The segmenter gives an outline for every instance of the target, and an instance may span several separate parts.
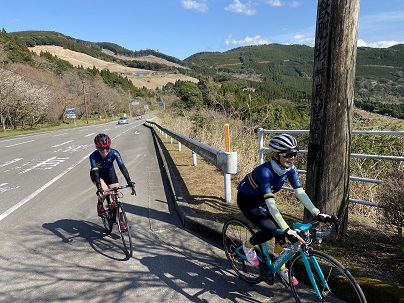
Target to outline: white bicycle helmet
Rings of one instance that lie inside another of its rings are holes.
[[[273,151],[280,153],[287,152],[293,152],[298,151],[298,145],[296,140],[293,136],[286,134],[282,134],[274,137],[269,141],[269,148]]]

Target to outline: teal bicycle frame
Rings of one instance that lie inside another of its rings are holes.
[[[323,296],[316,282],[311,268],[309,262],[311,261],[321,281],[326,294],[330,291],[329,287],[322,271],[317,261],[315,256],[310,256],[310,261],[305,253],[310,247],[306,244],[302,244],[297,247],[293,244],[289,243],[283,250],[275,260],[273,263],[272,261],[266,245],[264,241],[260,246],[263,257],[257,256],[261,267],[264,263],[270,274],[275,274],[281,269],[282,265],[291,259],[295,254],[299,253],[302,257],[303,263],[308,274],[313,287],[319,299],[323,299]],[[313,223],[308,223],[304,224],[296,221],[292,226],[293,229],[303,231],[309,230],[313,225]],[[331,232],[332,227],[328,226],[326,231],[322,232],[317,232],[316,236],[321,237],[328,236]],[[246,259],[242,246],[240,246],[235,250],[240,258]],[[279,234],[283,234],[282,230],[278,228],[277,233]]]

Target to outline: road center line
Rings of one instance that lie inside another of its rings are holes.
[[[63,143],[56,145],[50,146],[54,148],[55,147],[61,146],[65,144],[67,144],[73,141],[74,140],[71,140],[67,141]]]
[[[4,147],[11,147],[23,144],[29,143],[35,141],[33,140],[29,140],[31,141],[27,141],[15,144],[6,146]]]

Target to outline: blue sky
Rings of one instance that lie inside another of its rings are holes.
[[[31,30],[39,30],[56,31],[71,37],[93,42],[111,42],[134,51],[152,49],[182,60],[198,52],[211,51],[223,52],[241,46],[275,43],[286,44],[305,44],[313,47],[318,0],[116,0],[112,1],[74,0],[61,1],[57,0],[38,0],[34,1],[22,0],[0,0],[0,27],[9,32]],[[358,46],[387,47],[404,42],[404,0],[362,0],[360,6]]]

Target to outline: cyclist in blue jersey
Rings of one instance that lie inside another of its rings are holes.
[[[245,217],[260,229],[247,241],[243,245],[243,249],[249,262],[256,267],[259,264],[254,246],[265,242],[275,237],[275,244],[274,253],[278,254],[283,250],[279,242],[284,241],[286,237],[291,243],[304,242],[296,232],[290,228],[284,220],[275,203],[274,194],[280,190],[287,179],[293,188],[296,196],[318,221],[329,223],[333,222],[330,215],[320,214],[320,210],[315,207],[302,187],[298,177],[298,173],[294,163],[298,154],[298,145],[296,140],[293,136],[286,134],[281,134],[272,138],[269,143],[269,148],[273,153],[270,160],[255,168],[251,173],[247,174],[237,187],[237,202],[238,206]],[[288,271],[284,265],[281,269],[280,275],[287,283],[288,279]],[[268,206],[269,213],[260,207],[264,202]],[[275,234],[278,227],[284,231],[284,235]],[[297,280],[293,277],[293,283],[298,284]]]
[[[135,183],[131,181],[131,179],[119,152],[115,149],[110,148],[111,140],[108,135],[102,133],[97,135],[94,139],[96,149],[89,157],[91,167],[90,174],[91,179],[97,188],[98,201],[97,206],[98,215],[102,218],[105,214],[105,210],[102,203],[103,196],[109,199],[109,195],[103,192],[103,190],[119,186],[118,180],[113,162],[116,161],[120,170],[122,173],[128,185],[135,191]],[[114,201],[110,202],[114,204]],[[126,230],[126,227],[122,229]]]

